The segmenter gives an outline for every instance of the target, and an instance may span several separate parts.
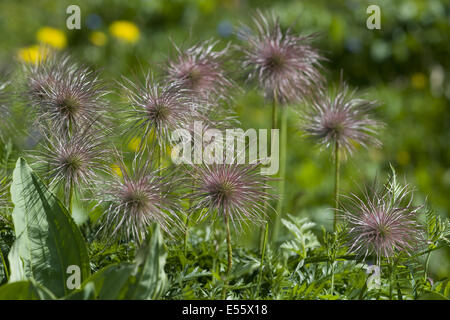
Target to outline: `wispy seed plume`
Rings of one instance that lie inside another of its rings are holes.
[[[96,199],[100,199],[99,204],[103,205],[105,210],[101,220],[100,234],[108,239],[121,240],[134,240],[140,243],[145,239],[149,226],[154,223],[159,224],[162,230],[171,235],[174,228],[180,228],[180,219],[177,215],[180,211],[172,189],[178,184],[176,177],[156,169],[151,162],[140,155],[139,158],[135,158],[129,170],[121,159],[119,165],[121,175],[111,174],[108,179],[101,184],[98,190]]]
[[[312,88],[319,86],[323,80],[320,70],[323,57],[311,44],[317,35],[313,34],[303,36],[295,35],[290,28],[283,32],[278,19],[273,15],[264,15],[259,9],[255,14],[251,27],[244,25],[238,35],[242,41],[242,45],[237,49],[243,53],[242,66],[245,71],[249,80],[255,80],[268,98],[274,98],[283,103],[298,101],[309,95]]]
[[[306,136],[310,137],[314,140],[323,148],[333,149],[338,143],[340,150],[344,150],[344,154],[351,154],[354,150],[356,145],[360,145],[366,148],[371,144],[377,146],[381,146],[381,142],[377,137],[379,131],[384,125],[382,122],[372,119],[372,112],[378,105],[376,101],[371,101],[355,97],[355,91],[351,91],[346,83],[342,82],[334,94],[329,94],[326,90],[320,89],[313,95],[307,108],[306,108],[299,113],[300,119],[300,127]]]
[[[349,251],[363,257],[374,255],[379,263],[383,257],[390,261],[399,254],[411,255],[418,250],[425,244],[423,228],[418,219],[418,215],[422,206],[416,207],[412,205],[413,198],[411,190],[408,185],[400,186],[393,175],[389,184],[382,186],[376,185],[370,190],[366,189],[364,195],[360,197],[354,194],[346,199],[348,200],[339,214],[339,219],[345,224],[348,241]]]

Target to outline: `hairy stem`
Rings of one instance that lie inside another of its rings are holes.
[[[278,106],[276,94],[274,91],[274,95],[272,103],[272,118],[271,129],[277,129],[278,127]],[[261,255],[264,255],[263,251],[263,247],[265,242],[267,243],[267,239],[264,238],[269,236],[267,231],[266,233],[266,229],[268,229],[268,223],[270,222],[266,222],[266,225],[261,227],[260,230],[260,241],[259,245],[261,253]],[[271,142],[270,140],[268,147],[268,154],[271,154]],[[268,206],[267,201],[264,206],[264,211],[267,212],[268,210]]]
[[[265,256],[266,247],[267,243],[268,233],[268,225],[266,222],[265,229],[264,238],[262,250],[261,259],[260,265],[261,265],[259,272],[257,288],[257,296],[259,296],[260,289],[262,278],[263,271],[263,267]]]
[[[285,184],[286,166],[286,156],[287,134],[287,108],[283,107],[281,110],[281,123],[280,127],[281,131],[280,161],[279,168],[280,168],[279,181],[279,186],[278,190],[279,198],[277,204],[276,210],[277,214],[275,218],[274,226],[272,235],[272,239],[276,240],[278,235],[282,213],[284,201]]]
[[[260,277],[258,281],[258,291],[259,293],[259,288],[262,275],[264,260],[267,243],[268,239],[269,229],[269,219],[265,224],[265,226],[261,227],[260,232],[260,240],[261,258],[260,273],[259,271]],[[277,129],[278,125],[278,105],[277,96],[275,92],[274,93],[272,104],[272,126],[271,124],[272,129]],[[271,140],[268,147],[268,151],[271,155],[272,150],[271,149]],[[264,210],[267,214],[268,205],[266,201]],[[272,141],[272,135],[271,138]]]
[[[334,266],[335,268],[335,263],[333,260],[331,263],[331,295],[334,295],[334,279],[335,273]]]
[[[222,293],[222,299],[225,300],[226,298],[226,287],[228,286],[229,276],[231,271],[232,265],[232,252],[231,239],[231,235],[229,223],[229,218],[228,214],[224,213],[225,224],[227,236],[226,240],[227,240],[228,263],[227,268],[225,282]]]
[[[334,161],[335,167],[335,176],[334,197],[334,204],[335,208],[334,213],[334,217],[333,230],[336,231],[337,223],[337,217],[339,206],[339,173],[340,165],[339,148],[339,144],[337,140],[335,143],[335,157]]]
[[[74,189],[73,182],[71,182],[69,188],[68,200],[67,201],[66,206],[68,210],[70,215],[72,215],[73,203],[73,197]]]

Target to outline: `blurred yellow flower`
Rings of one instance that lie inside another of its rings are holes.
[[[425,75],[422,73],[414,73],[411,78],[411,82],[413,87],[417,89],[422,89],[425,87],[426,83],[427,80]]]
[[[37,35],[37,39],[39,42],[47,44],[57,49],[61,49],[65,48],[67,44],[67,40],[66,36],[63,31],[54,28],[48,27],[43,27],[38,30]]]
[[[130,43],[134,43],[138,41],[140,34],[139,28],[133,23],[129,21],[121,20],[112,23],[109,28],[110,33],[114,36],[119,39]]]
[[[92,43],[97,46],[104,46],[107,42],[107,37],[105,33],[100,31],[95,31],[90,34],[89,39],[91,42]]]
[[[137,137],[133,137],[128,144],[128,149],[132,150],[130,151],[138,152],[141,145],[141,138]]]
[[[28,63],[32,63],[36,64],[44,59],[48,56],[48,50],[45,48],[41,46],[37,45],[33,45],[25,48],[20,49],[18,52],[18,56],[21,61]]]
[[[117,176],[122,177],[123,175],[121,168],[118,165],[114,164],[112,165],[111,166],[112,171],[117,175]]]

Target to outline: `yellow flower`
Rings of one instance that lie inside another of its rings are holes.
[[[66,47],[67,43],[67,39],[63,31],[54,28],[48,27],[43,27],[38,30],[37,35],[37,40],[41,42],[49,45],[57,49],[62,49]]]
[[[38,45],[34,45],[24,48],[20,49],[18,52],[18,56],[23,62],[32,63],[36,64],[44,59],[48,56],[48,50],[47,50],[43,47]]]
[[[107,42],[107,37],[104,32],[96,31],[91,33],[89,39],[91,42],[92,43],[97,46],[104,46]]]
[[[118,165],[114,164],[112,165],[111,166],[112,171],[117,175],[117,176],[122,177],[123,175],[121,168]]]
[[[128,144],[128,148],[132,151],[136,152],[140,150],[139,149],[141,145],[141,139],[138,137],[133,137]]]
[[[139,28],[133,23],[128,21],[122,20],[118,21],[116,21],[111,24],[109,28],[110,33],[117,38],[124,41],[131,43],[135,43],[138,41],[140,34]]]

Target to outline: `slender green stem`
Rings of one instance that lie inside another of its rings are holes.
[[[268,224],[266,223],[265,227],[264,240],[263,244],[261,257],[260,268],[258,279],[257,292],[257,296],[259,296],[260,289],[262,278],[264,261],[267,242],[268,236]]]
[[[226,298],[226,287],[228,286],[229,276],[231,271],[232,265],[232,252],[231,239],[231,235],[229,223],[229,219],[228,214],[224,214],[225,223],[227,235],[226,241],[227,240],[228,261],[225,282],[222,293],[222,299],[225,300]]]
[[[73,207],[73,200],[74,186],[72,181],[70,184],[68,198],[67,203],[66,205],[68,210],[70,214],[71,215],[72,215]]]
[[[333,230],[336,231],[337,223],[337,217],[339,206],[339,173],[340,165],[339,148],[339,144],[337,140],[335,143],[335,160],[334,158],[335,166],[335,178],[334,199],[334,207],[335,205],[334,217]]]
[[[272,118],[271,129],[277,129],[278,127],[278,106],[276,93],[274,91],[274,95],[272,103]],[[268,223],[270,222],[266,222],[266,225],[261,227],[260,230],[260,244],[259,242],[260,250],[262,255],[265,254],[261,251],[263,251],[264,242],[268,243],[266,238],[264,237],[268,236],[268,231],[266,234],[266,229],[268,229]],[[272,150],[271,149],[271,142],[270,140],[268,147],[268,154],[271,154]],[[268,210],[268,205],[266,202],[264,206],[264,211],[267,212]]]
[[[261,262],[259,275],[257,291],[259,292],[261,279],[262,277],[263,267],[268,238],[269,230],[269,221],[267,221],[264,227],[261,227],[260,232],[260,240],[261,258]],[[274,93],[272,104],[272,126],[271,124],[272,129],[278,129],[278,105],[277,96],[275,92]],[[271,140],[268,146],[268,152],[272,153],[271,146]],[[267,201],[265,204],[265,212],[267,212],[268,206]],[[271,138],[272,141],[272,135]]]
[[[287,135],[287,108],[283,107],[281,110],[281,123],[280,127],[281,133],[280,156],[280,162],[279,166],[280,171],[279,178],[279,186],[278,191],[279,197],[276,210],[277,214],[275,220],[272,235],[272,239],[277,240],[279,230],[281,217],[283,212],[284,197],[285,187],[286,163],[286,157]]]
[[[333,260],[331,263],[331,295],[334,295],[334,279],[335,273],[334,271],[335,263]]]

